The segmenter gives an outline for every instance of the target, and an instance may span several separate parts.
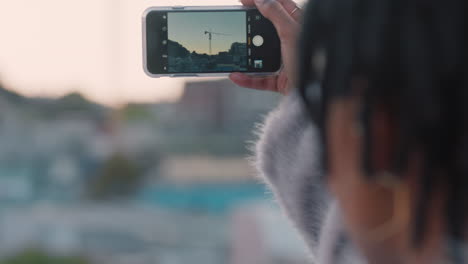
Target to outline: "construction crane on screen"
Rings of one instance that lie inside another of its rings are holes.
[[[209,55],[212,55],[212,35],[227,36],[232,36],[229,34],[219,33],[211,31],[211,28],[209,31],[205,31],[204,34],[207,35],[208,33],[209,43]]]

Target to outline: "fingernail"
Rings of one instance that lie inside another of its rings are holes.
[[[260,5],[264,3],[266,1],[264,0],[254,0],[254,1],[256,5]]]

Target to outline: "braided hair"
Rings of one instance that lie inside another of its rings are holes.
[[[301,40],[298,84],[300,93],[313,121],[320,127],[323,147],[322,163],[326,172],[326,119],[329,101],[334,98],[349,96],[353,92],[351,83],[357,79],[365,80],[366,85],[362,91],[362,109],[361,118],[364,136],[363,167],[368,178],[376,174],[371,161],[372,153],[370,126],[371,117],[377,106],[384,106],[397,124],[397,149],[392,158],[392,172],[399,176],[407,169],[410,155],[419,149],[422,153],[423,169],[419,182],[421,189],[418,195],[413,219],[414,231],[412,235],[413,245],[417,248],[423,243],[427,226],[428,210],[437,186],[446,186],[445,216],[447,237],[454,241],[463,241],[464,229],[468,211],[468,22],[468,2],[463,0],[312,0],[306,10]],[[460,248],[454,246],[449,253],[454,263],[463,263]],[[325,55],[326,61],[324,67],[317,66],[318,57]]]

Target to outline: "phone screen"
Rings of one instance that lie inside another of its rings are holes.
[[[261,15],[257,9],[247,9],[249,10],[189,11],[153,11],[148,14],[146,19],[147,49],[147,66],[149,71],[154,74],[201,73],[257,72],[275,72],[279,70],[281,63],[280,45],[278,36],[272,23]]]

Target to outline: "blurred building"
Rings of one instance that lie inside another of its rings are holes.
[[[280,96],[273,93],[242,88],[235,85],[230,80],[213,80],[198,82],[187,82],[183,96],[178,103],[167,105],[157,105],[152,109],[157,117],[160,128],[159,132],[165,145],[161,147],[167,152],[186,155],[188,153],[217,155],[244,156],[248,155],[248,142],[252,142],[255,138],[253,131],[257,124],[278,102]],[[170,149],[165,148],[170,145]]]
[[[221,80],[194,82],[190,82],[186,84],[185,91],[179,103],[177,103],[177,110],[182,119],[181,121],[185,121],[198,127],[203,127],[207,130],[220,130],[225,132],[236,131],[234,132],[243,131],[252,127],[250,121],[254,122],[259,120],[259,114],[268,112],[277,104],[279,97],[273,93],[259,91],[238,87],[229,80],[225,79]]]
[[[192,183],[209,182],[226,183],[248,181],[252,181],[254,173],[252,166],[248,164],[247,158],[241,157],[224,157],[202,156],[172,156],[164,159],[160,165],[159,172],[162,179],[169,181],[181,183]]]

